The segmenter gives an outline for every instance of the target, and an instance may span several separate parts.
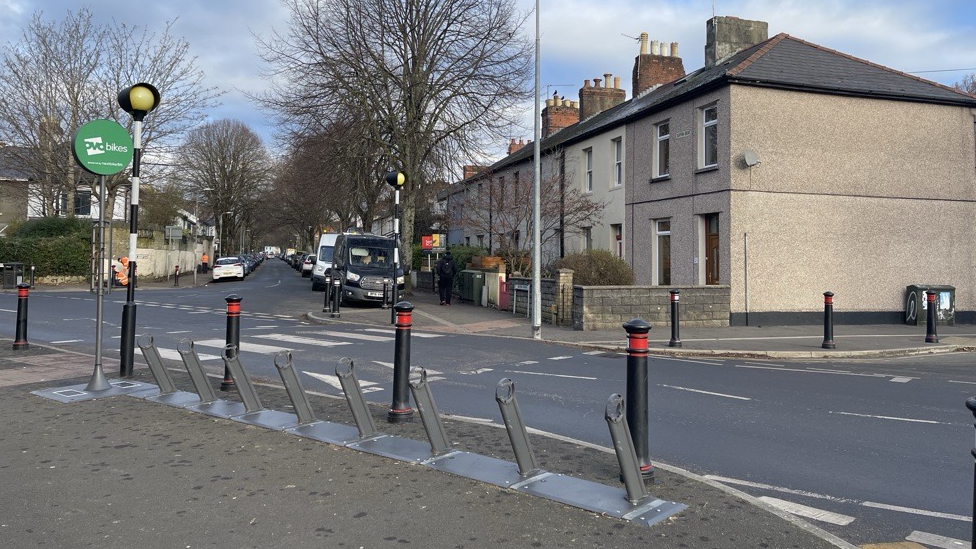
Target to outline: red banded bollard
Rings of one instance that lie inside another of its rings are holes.
[[[627,360],[626,418],[636,453],[641,474],[645,480],[654,478],[654,468],[649,459],[648,428],[648,377],[647,366],[648,344],[648,333],[651,328],[650,324],[641,319],[633,319],[623,324],[628,337]]]
[[[227,346],[232,346],[236,351],[229,349],[225,351],[228,355],[227,358],[233,358],[230,354],[235,352],[239,353],[240,331],[240,304],[243,298],[235,294],[225,297],[227,305],[226,314],[226,324],[225,341]],[[235,383],[229,369],[225,363],[224,377],[220,386],[220,390],[226,391],[235,386]]]
[[[30,285],[25,283],[17,284],[18,294],[18,301],[16,325],[16,333],[15,340],[12,346],[12,350],[25,350],[29,349],[29,344],[27,338],[28,299]]]
[[[671,338],[669,342],[669,347],[682,347],[682,343],[679,334],[680,315],[679,302],[679,298],[680,290],[674,289],[669,290],[670,298],[671,330]]]
[[[396,323],[393,388],[392,406],[388,414],[388,422],[393,423],[400,423],[410,421],[413,415],[413,411],[409,405],[408,385],[410,366],[410,339],[412,323],[412,313],[414,306],[409,302],[403,301],[395,304],[393,308],[396,315]]]
[[[927,317],[927,327],[925,339],[925,343],[938,343],[939,341],[937,334],[936,299],[936,292],[932,291],[926,291]]]
[[[833,320],[832,316],[833,310],[833,293],[829,291],[823,293],[824,299],[824,339],[822,343],[822,348],[827,349],[835,349],[835,345],[833,337]]]

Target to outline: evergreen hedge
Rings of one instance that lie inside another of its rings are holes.
[[[85,276],[89,275],[91,256],[91,224],[88,220],[74,219],[45,218],[24,222],[11,237],[0,238],[0,263],[19,262],[25,264],[25,276],[29,265],[34,264],[36,276]]]

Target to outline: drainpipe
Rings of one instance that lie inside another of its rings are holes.
[[[748,233],[744,233],[744,289],[745,311],[745,322],[747,327],[749,324],[749,291],[748,283],[749,279],[748,266]]]

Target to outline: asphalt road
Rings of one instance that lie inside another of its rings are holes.
[[[969,448],[973,427],[959,410],[976,383],[968,353],[880,360],[785,362],[689,358],[653,358],[649,361],[650,441],[652,458],[716,478],[756,496],[788,501],[825,512],[816,518],[820,526],[853,543],[900,540],[919,532],[963,540],[969,538],[972,476]],[[339,357],[352,357],[368,400],[391,403],[393,327],[323,326],[307,323],[303,313],[321,306],[322,294],[310,292],[310,281],[272,259],[245,280],[174,290],[137,290],[137,333],[152,335],[164,358],[178,359],[175,349],[181,339],[192,339],[207,369],[223,371],[219,355],[226,332],[225,297],[233,293],[243,296],[241,326],[242,362],[254,378],[278,379],[271,355],[282,349],[291,349],[307,390],[340,396],[333,369]],[[440,412],[501,422],[493,391],[500,378],[513,378],[524,420],[531,428],[606,446],[611,445],[602,412],[609,394],[626,392],[626,357],[525,340],[415,332],[412,341],[412,366],[426,368]],[[86,292],[35,292],[30,303],[30,340],[94,352],[94,296]],[[117,357],[123,291],[105,297],[104,356]],[[0,299],[3,315],[16,312],[16,296],[6,293]]]

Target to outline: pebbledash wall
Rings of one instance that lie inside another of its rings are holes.
[[[573,270],[561,269],[556,279],[541,279],[542,299],[542,319],[544,323],[560,326],[571,326],[576,330],[586,331],[619,329],[623,323],[638,317],[655,326],[670,326],[670,289],[679,290],[680,316],[681,324],[690,327],[709,327],[728,326],[730,315],[730,287],[726,285],[692,286],[585,286],[573,285]],[[518,289],[531,287],[531,278],[511,278],[508,285],[509,301],[515,314],[529,315],[525,291]]]

